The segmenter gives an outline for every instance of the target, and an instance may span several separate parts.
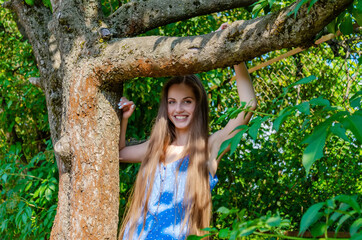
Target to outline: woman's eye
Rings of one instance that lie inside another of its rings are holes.
[[[168,104],[174,104],[176,102],[174,101],[169,101]]]
[[[185,100],[184,102],[187,104],[191,104],[193,102],[190,100]]]

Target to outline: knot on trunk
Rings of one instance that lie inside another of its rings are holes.
[[[101,27],[103,28],[101,28],[98,30],[99,36],[101,39],[108,40],[112,37],[112,35],[109,29],[107,28]]]
[[[31,77],[30,76],[29,81],[31,84],[36,86],[42,89],[42,90],[44,89],[42,83],[42,79],[39,77]]]
[[[58,140],[54,146],[54,150],[57,155],[58,153],[58,155],[64,164],[67,169],[69,169],[71,165],[71,160],[72,154],[70,144],[70,139],[68,135],[64,135],[66,136],[63,136]]]

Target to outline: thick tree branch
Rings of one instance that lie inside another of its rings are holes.
[[[189,74],[224,67],[259,56],[270,51],[286,48],[308,45],[312,45],[314,36],[350,4],[354,0],[319,0],[308,13],[306,4],[299,11],[296,18],[292,15],[288,16],[289,12],[294,8],[295,4],[284,9],[279,12],[256,19],[245,21],[237,21],[225,30],[200,36],[186,37],[166,37],[154,36],[124,39],[109,44],[104,50],[102,59],[94,69],[100,80],[106,83],[116,83],[120,81],[142,76],[149,76],[156,77]]]
[[[247,7],[258,0],[222,0],[224,1],[216,0],[168,0],[164,1],[156,0],[150,0],[148,1],[132,1],[126,4],[125,4],[109,17],[108,20],[110,26],[117,36],[134,36],[138,34],[146,32],[148,30],[171,23],[187,19],[198,16],[240,7]]]

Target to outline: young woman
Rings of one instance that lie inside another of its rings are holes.
[[[123,112],[119,145],[121,162],[136,163],[141,163],[128,210],[121,228],[119,239],[184,239],[191,234],[202,234],[201,229],[209,226],[211,217],[211,191],[217,182],[216,171],[221,157],[217,158],[221,143],[235,135],[238,131],[233,131],[237,126],[248,123],[252,113],[241,112],[235,119],[230,120],[224,128],[209,136],[208,116],[209,112],[206,92],[200,80],[193,75],[171,78],[163,88],[162,96],[159,111],[149,140],[141,144],[132,146],[125,146],[125,138],[128,119],[132,114],[135,108],[135,104],[122,96],[119,105]],[[254,90],[245,63],[235,66],[237,88],[240,100],[247,103],[253,109],[257,108]],[[221,29],[227,27],[222,25]]]

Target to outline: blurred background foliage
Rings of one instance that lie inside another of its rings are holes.
[[[356,202],[361,203],[362,196],[361,123],[361,69],[361,34],[354,31],[353,25],[361,26],[362,1],[357,1],[327,27],[317,38],[328,33],[337,33],[339,29],[343,34],[338,37],[272,64],[251,73],[258,99],[258,107],[250,124],[232,141],[233,151],[223,157],[218,170],[219,183],[213,191],[214,216],[212,225],[221,230],[216,236],[221,239],[247,235],[228,231],[236,223],[253,230],[269,221],[268,226],[288,226],[288,230],[298,230],[304,213],[317,223],[323,219],[306,213],[308,208],[314,204],[323,202],[328,207],[327,200],[341,194],[353,196]],[[39,75],[31,47],[18,31],[13,16],[8,10],[0,8],[0,119],[0,220],[0,239],[48,239],[56,211],[58,184],[58,175],[49,130],[45,98],[41,91],[29,83],[28,79]],[[277,10],[293,1],[262,1],[246,9],[237,9],[194,18],[149,31],[143,35],[185,36],[206,34],[217,29],[223,22],[254,18]],[[148,137],[157,112],[161,90],[166,78],[139,78],[124,84],[124,95],[135,102],[137,110],[130,120],[127,136],[130,140],[142,140]],[[198,74],[208,92],[211,109],[210,133],[222,128],[239,107],[235,84],[231,80],[234,72],[231,67]],[[139,166],[134,164],[120,164],[120,214],[121,218]],[[292,49],[283,49],[265,54],[247,62],[249,70]],[[103,12],[107,15],[111,14],[128,1],[102,0]],[[349,231],[356,218],[349,218],[339,231]],[[240,220],[257,219],[254,225],[242,225]],[[285,220],[276,220],[280,216]],[[301,80],[302,84],[294,84]]]

